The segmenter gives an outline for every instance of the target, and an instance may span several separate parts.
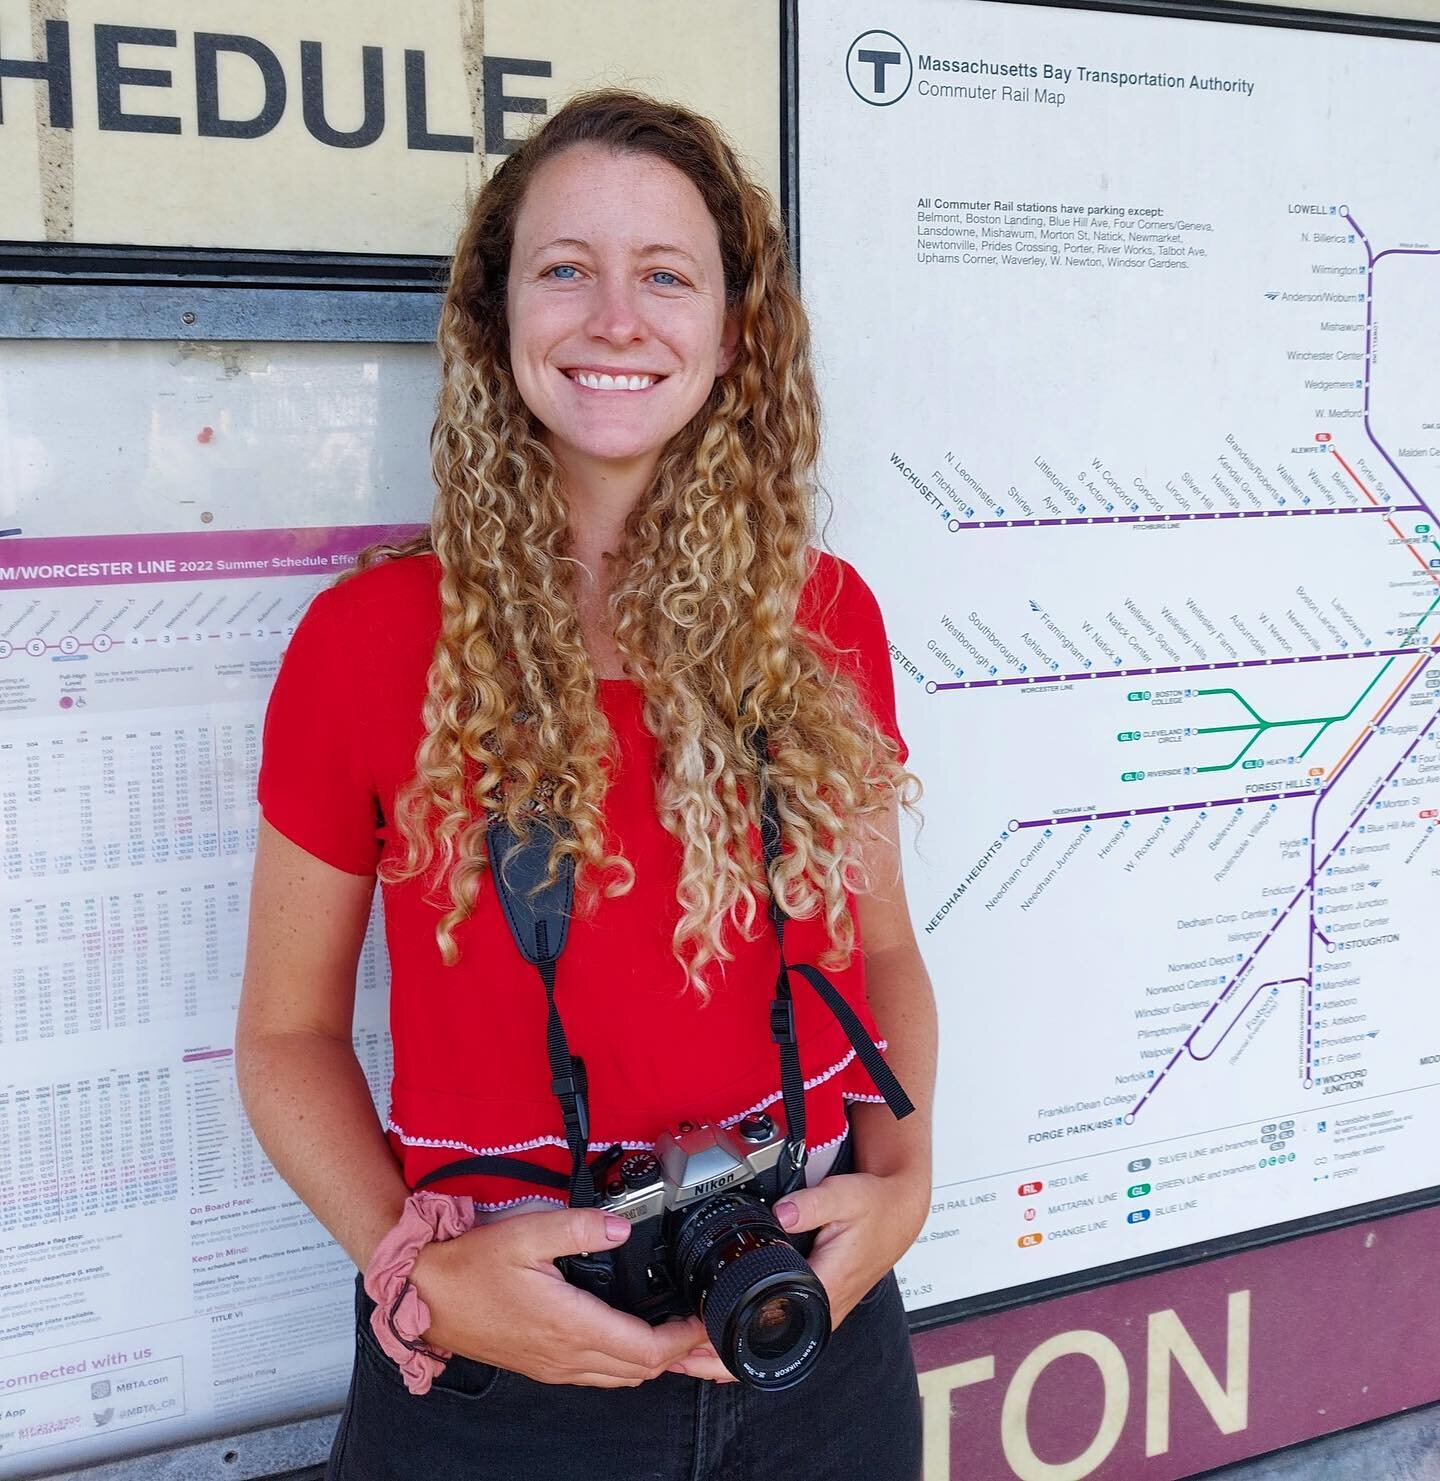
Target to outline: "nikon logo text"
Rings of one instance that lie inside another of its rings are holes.
[[[694,1187],[694,1196],[701,1196],[731,1186],[747,1177],[747,1170],[741,1169],[729,1174],[699,1183]]]

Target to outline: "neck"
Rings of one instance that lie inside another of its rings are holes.
[[[550,445],[563,476],[572,536],[571,552],[603,581],[603,558],[620,550],[626,519],[646,493],[658,462],[658,451],[620,462],[592,458],[572,448]]]

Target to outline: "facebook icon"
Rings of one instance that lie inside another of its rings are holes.
[[[846,68],[852,90],[865,102],[877,106],[887,106],[899,100],[908,91],[913,75],[913,63],[907,48],[892,32],[873,30],[861,35],[852,42],[847,55]]]

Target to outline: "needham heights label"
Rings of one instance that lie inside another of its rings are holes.
[[[468,195],[492,167],[571,93],[592,85],[632,86],[689,104],[716,118],[772,191],[778,186],[778,14],[761,0],[722,0],[695,10],[651,0],[490,0],[429,0],[415,7],[326,0],[297,7],[274,0],[253,0],[242,7],[174,0],[0,0],[0,241],[448,254]]]

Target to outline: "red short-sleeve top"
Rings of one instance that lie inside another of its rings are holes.
[[[558,970],[556,996],[572,1052],[584,1059],[590,1083],[591,1149],[647,1147],[680,1119],[726,1123],[780,1102],[779,1063],[768,1025],[778,959],[772,931],[747,942],[731,932],[735,961],[711,965],[708,1003],[686,987],[671,948],[682,847],[659,822],[654,793],[658,743],[643,721],[641,687],[620,679],[599,681],[599,698],[620,745],[605,801],[607,827],[637,873],[632,890],[573,920]],[[348,873],[371,874],[384,857],[403,857],[403,840],[388,826],[397,789],[413,774],[428,672],[441,623],[438,561],[428,554],[385,562],[315,596],[286,650],[266,713],[258,794],[265,820],[308,853]],[[568,1174],[568,1152],[546,1058],[545,997],[539,976],[516,949],[488,874],[473,915],[455,930],[460,961],[445,967],[434,934],[442,909],[426,901],[424,880],[381,886],[391,973],[390,1021],[395,1065],[386,1133],[409,1184],[444,1162],[471,1154],[513,1154]],[[835,641],[878,725],[900,743],[888,646],[876,598],[849,563],[819,550],[800,601],[798,620]],[[831,1012],[798,980],[794,989],[811,1153],[837,1145],[846,1133],[846,1102],[881,1099]],[[535,1186],[484,1174],[445,1182],[444,1191],[470,1194],[487,1210],[533,1199]],[[814,961],[828,943],[822,918],[789,922],[785,949],[791,962]],[[874,1035],[858,946],[848,969],[828,973]]]

